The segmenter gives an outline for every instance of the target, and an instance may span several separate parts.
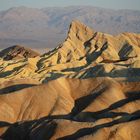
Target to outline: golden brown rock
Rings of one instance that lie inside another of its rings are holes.
[[[22,59],[20,58],[33,58],[40,55],[40,54],[28,48],[23,47],[23,46],[16,45],[11,47],[10,47],[1,51],[0,53],[0,57],[4,59],[5,60]]]
[[[140,140],[140,135],[139,131],[140,127],[140,64],[140,35],[132,33],[123,33],[117,36],[113,36],[105,33],[96,32],[78,21],[73,21],[70,26],[69,32],[65,42],[53,50],[40,56],[30,58],[15,59],[7,61],[0,59],[0,135],[3,140],[56,140],[73,140],[77,139],[84,140]]]

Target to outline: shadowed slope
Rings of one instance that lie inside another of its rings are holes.
[[[4,59],[5,60],[19,59],[22,58],[33,58],[40,55],[39,53],[32,50],[28,48],[23,47],[18,45],[14,46],[13,46],[3,50],[0,52],[0,57]]]
[[[133,33],[123,33],[119,35],[115,36],[95,31],[83,24],[76,20],[71,23],[66,40],[60,45],[56,48],[40,56],[35,52],[29,49],[18,46],[12,47],[3,51],[2,56],[5,60],[13,59],[17,59],[11,61],[4,61],[0,59],[1,68],[0,66],[0,79],[4,81],[8,79],[13,79],[30,77],[39,81],[43,81],[43,83],[56,79],[60,77],[79,78],[102,77],[107,76],[112,77],[116,77],[131,78],[136,80],[140,78],[138,74],[139,73],[140,61],[139,62],[140,56],[140,35]],[[19,60],[18,58],[23,58]]]
[[[4,139],[8,140],[12,139],[25,140],[40,140],[49,139],[53,140],[58,139],[81,139],[95,140],[99,139],[104,140],[140,140],[140,135],[139,131],[140,127],[140,112],[140,73],[140,34],[126,33],[115,36],[94,31],[78,21],[73,21],[70,26],[69,32],[65,42],[53,50],[40,56],[31,58],[25,57],[25,58],[7,61],[0,59],[0,119],[1,123],[0,130],[0,136]],[[25,51],[23,49],[20,53],[24,55]],[[17,50],[13,53],[17,55],[19,51]]]
[[[140,95],[139,93],[140,89],[137,83],[133,82],[131,83],[117,82],[110,78],[96,78],[84,80],[74,79],[69,79],[61,78],[47,83],[15,91],[5,95],[0,95],[0,105],[8,109],[13,108],[14,114],[10,114],[13,112],[6,112],[1,108],[1,121],[5,121],[0,128],[1,132],[1,137],[7,140],[10,140],[10,138],[21,140],[36,139],[44,140],[45,139],[76,139],[81,138],[87,135],[92,138],[92,134],[98,131],[102,133],[102,129],[106,128],[109,134],[116,127],[122,127],[121,123],[128,123],[128,127],[137,120],[139,125],[139,109],[140,102],[139,104]],[[15,119],[12,120],[12,117],[7,117],[10,115],[14,115]],[[64,127],[69,124],[69,130]],[[131,128],[130,133],[134,131]],[[13,123],[14,124],[9,124],[5,122]],[[4,102],[5,103],[9,106],[5,106]],[[5,114],[7,116],[2,118]],[[137,130],[135,130],[138,137]],[[106,135],[106,140],[107,140],[108,136]],[[137,84],[137,86],[133,85]],[[121,131],[121,135],[123,134]]]

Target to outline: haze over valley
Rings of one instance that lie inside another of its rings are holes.
[[[72,20],[78,20],[93,28],[93,30],[117,35],[118,34],[124,32],[131,32],[140,33],[140,11],[132,10],[115,10],[100,8],[89,6],[80,6],[58,7],[51,7],[39,9],[35,8],[28,8],[23,6],[21,7],[14,7],[4,11],[0,11],[0,44],[1,48],[4,48],[18,44],[21,45],[28,46],[32,48],[42,49],[43,48],[54,48],[56,47],[65,40],[68,29],[70,24]]]
[[[64,0],[26,0],[22,1],[12,0],[1,0],[0,3],[0,140],[140,140],[140,11],[140,0],[116,0],[85,0],[72,0],[68,1]]]

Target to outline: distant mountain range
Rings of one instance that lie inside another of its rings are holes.
[[[112,34],[117,34],[121,32],[131,32],[140,33],[140,11],[126,10],[113,10],[87,6],[72,6],[68,7],[55,7],[39,9],[35,8],[19,7],[10,8],[9,10],[3,11],[0,12],[0,48],[8,47],[12,45],[19,44],[28,46],[36,48],[53,48],[55,47],[64,40],[67,33],[67,30],[71,21],[76,19],[82,22],[91,27],[95,30]]]

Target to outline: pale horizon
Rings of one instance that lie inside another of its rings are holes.
[[[39,8],[52,7],[59,7],[76,6],[90,6],[103,8],[110,9],[118,10],[122,9],[127,10],[140,10],[140,1],[138,0],[116,0],[118,1],[112,0],[106,0],[108,1],[100,0],[82,0],[73,0],[69,1],[63,0],[55,1],[57,0],[39,0],[41,1],[35,0],[23,0],[25,1],[19,0],[1,0],[0,3],[0,11],[9,9],[10,8],[15,7],[19,7],[23,6],[31,8]]]

